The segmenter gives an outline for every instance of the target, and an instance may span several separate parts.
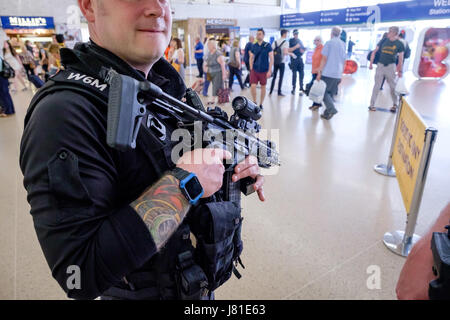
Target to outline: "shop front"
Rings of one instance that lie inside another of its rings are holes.
[[[191,18],[186,20],[177,20],[173,21],[172,30],[172,36],[178,38],[182,41],[186,57],[186,65],[192,65],[196,63],[194,56],[195,38],[199,36],[202,42],[209,38],[214,38],[220,42],[228,41],[232,44],[233,39],[239,38],[239,27],[237,27],[237,19],[209,19]]]
[[[52,42],[52,37],[56,34],[54,21],[53,17],[19,16],[0,16],[2,27],[7,36],[11,39],[11,43],[20,51],[19,42],[28,40],[34,43],[41,43],[44,47]]]

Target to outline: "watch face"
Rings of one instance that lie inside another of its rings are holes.
[[[200,195],[203,190],[201,185],[197,177],[193,176],[195,177],[192,178],[186,183],[185,188],[191,198],[194,199],[199,195]]]

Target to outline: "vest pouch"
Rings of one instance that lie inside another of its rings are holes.
[[[241,213],[241,209],[237,202],[224,201],[222,202],[212,202],[206,203],[196,208],[191,223],[191,230],[197,238],[197,246],[195,252],[195,257],[197,262],[205,272],[209,283],[208,289],[212,291],[219,287],[230,278],[233,271],[233,262],[236,261],[242,251],[242,242],[240,238],[240,227],[242,222]]]
[[[180,300],[200,300],[205,297],[208,293],[208,280],[203,270],[196,264],[190,251],[186,251],[178,255],[177,274],[177,285],[179,293]]]

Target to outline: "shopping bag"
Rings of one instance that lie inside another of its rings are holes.
[[[174,67],[177,72],[180,72],[180,67],[181,69],[180,64],[176,63],[177,62],[173,62],[171,63],[173,67]]]
[[[36,75],[33,74],[28,76],[28,80],[38,89],[41,88],[44,84],[44,82]]]
[[[222,89],[223,88],[218,89],[218,103],[221,104],[230,102],[230,90],[228,85],[228,81],[224,81],[224,88]]]
[[[315,80],[309,91],[309,98],[315,103],[322,104],[326,89],[326,83],[322,80],[319,81]]]
[[[409,93],[408,89],[406,87],[405,81],[404,77],[400,77],[402,78],[398,78],[397,83],[395,88],[395,92],[400,95],[408,95]]]

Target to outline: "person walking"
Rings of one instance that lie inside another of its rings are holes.
[[[204,66],[205,66],[205,63],[204,63],[208,57],[209,54],[208,43],[210,40],[214,40],[214,38],[210,38],[205,41],[204,50],[203,64],[202,68],[203,72],[203,80],[204,78],[202,93],[204,97],[208,97],[208,91],[210,83],[210,81],[207,76],[207,73]]]
[[[197,67],[199,72],[199,75],[196,77],[198,78],[202,78],[203,76],[203,64],[204,50],[204,46],[200,39],[200,37],[196,37],[195,42],[196,42],[194,51],[195,53],[195,58],[197,63]]]
[[[25,71],[19,56],[16,52],[14,48],[9,41],[5,41],[3,48],[3,56],[5,61],[13,68],[15,72],[15,76],[13,79],[13,88],[12,92],[18,91],[18,81],[23,85],[22,91],[26,91],[27,89],[25,81],[23,75]]]
[[[292,89],[291,94],[295,94],[297,78],[297,72],[299,76],[300,95],[303,95],[304,91],[303,83],[304,79],[304,64],[302,56],[306,49],[303,45],[302,41],[299,38],[299,33],[297,29],[292,32],[294,37],[289,40],[289,45],[290,49],[293,54],[291,57],[291,62],[290,67],[293,73],[292,78]]]
[[[230,51],[230,60],[228,64],[229,70],[229,88],[232,89],[233,82],[234,80],[234,76],[236,76],[242,91],[245,88],[242,81],[242,75],[241,77],[242,71],[241,55],[240,52],[239,41],[240,40],[236,39],[233,42],[232,47]]]
[[[273,91],[275,84],[278,72],[280,72],[280,76],[278,84],[278,96],[284,96],[281,90],[282,86],[285,69],[286,60],[288,56],[289,44],[287,40],[288,30],[284,29],[280,31],[281,38],[277,40],[272,44],[274,59],[274,68],[272,81],[269,95],[271,95]]]
[[[342,77],[346,56],[345,43],[340,39],[341,31],[340,27],[333,27],[331,33],[331,40],[327,41],[322,50],[322,59],[318,70],[317,77],[317,81],[323,80],[326,84],[326,89],[323,102],[327,108],[321,116],[324,120],[329,120],[338,112],[335,107],[333,99],[334,92],[337,92],[338,86]]]
[[[9,82],[8,80],[3,74],[4,63],[3,58],[0,54],[0,117],[7,117],[15,114],[15,111],[13,102],[11,96],[9,92]]]
[[[227,78],[227,72],[225,66],[225,59],[221,51],[217,50],[217,44],[215,40],[208,40],[208,47],[209,53],[207,58],[204,62],[204,70],[206,71],[208,80],[212,83],[212,92],[211,97],[208,103],[210,105],[214,105],[218,96],[218,90],[224,88],[224,82]]]
[[[29,45],[30,41],[27,41],[26,44],[20,43],[21,51],[19,55],[26,72],[28,79],[31,75],[35,75],[35,64],[34,57],[32,49]]]
[[[244,62],[246,66],[248,73],[244,82],[244,86],[249,87],[250,87],[250,63],[249,65],[250,57],[250,51],[254,43],[255,39],[253,35],[250,35],[249,37],[249,41],[246,45],[244,49]]]
[[[351,40],[351,37],[349,37],[348,47],[347,52],[347,57],[349,60],[352,56],[353,52],[353,47],[354,47],[356,43]]]
[[[257,42],[253,45],[250,51],[250,74],[251,94],[254,102],[257,103],[256,94],[256,87],[258,83],[261,85],[260,94],[260,102],[259,106],[262,111],[263,107],[263,103],[265,98],[266,90],[267,79],[271,77],[271,74],[274,62],[273,51],[270,43],[264,41],[265,32],[263,28],[258,29],[256,37]]]
[[[181,40],[175,37],[171,40],[170,45],[172,50],[169,51],[169,61],[172,65],[178,72],[183,80],[185,80],[185,70],[184,65],[185,57],[183,49]]]
[[[375,77],[375,83],[372,94],[369,109],[369,111],[376,111],[375,104],[384,78],[390,86],[390,91],[393,102],[393,105],[390,111],[395,113],[397,109],[398,97],[395,91],[396,83],[396,71],[400,79],[403,75],[403,69],[404,53],[405,49],[403,43],[398,38],[399,32],[399,28],[395,26],[389,28],[389,31],[386,39],[378,44],[376,48],[372,53],[369,68],[371,71],[373,68],[373,63],[377,52],[380,51],[380,54]],[[398,65],[396,65],[397,59],[398,57]]]
[[[309,95],[309,91],[317,77],[319,68],[322,60],[323,41],[321,37],[322,36],[317,36],[314,40],[315,48],[312,58],[312,78],[311,82],[307,85],[306,86],[306,91],[307,95]],[[322,105],[323,104],[316,103],[314,102],[312,106],[308,108],[314,111],[319,109]]]

